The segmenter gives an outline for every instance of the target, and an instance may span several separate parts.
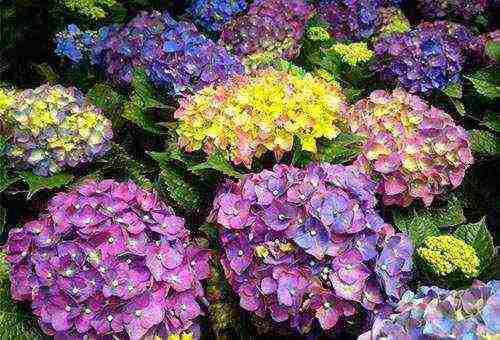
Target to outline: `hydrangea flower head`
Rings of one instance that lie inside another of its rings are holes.
[[[88,57],[91,53],[93,47],[97,38],[97,32],[93,31],[82,31],[74,24],[69,24],[66,30],[58,33],[55,38],[56,47],[55,52],[59,57],[66,57],[76,63],[81,62],[83,58]]]
[[[289,321],[291,327],[304,333],[310,331],[315,319],[323,329],[332,329],[340,319],[351,317],[360,308],[372,311],[377,309],[383,304],[400,297],[410,276],[412,265],[412,244],[405,234],[394,234],[392,227],[384,222],[375,210],[375,185],[368,177],[352,166],[326,164],[312,164],[303,170],[285,165],[275,165],[273,169],[245,176],[240,182],[226,182],[217,194],[211,216],[220,226],[220,241],[224,250],[221,260],[227,279],[240,298],[240,306],[262,318],[269,314],[275,322]]]
[[[236,15],[246,10],[248,5],[246,0],[195,0],[187,10],[195,19],[200,24],[207,29],[214,32],[219,32],[223,27],[227,23]]]
[[[381,22],[380,27],[377,32],[380,36],[387,35],[393,33],[403,33],[409,31],[411,26],[408,20],[400,8],[394,7],[385,7],[380,9],[379,13]]]
[[[12,92],[14,102],[3,112],[12,133],[12,137],[9,142],[6,153],[11,160],[20,167],[32,168],[35,174],[48,177],[66,167],[74,167],[80,164],[89,162],[105,154],[109,149],[112,136],[111,122],[102,115],[99,109],[86,100],[82,93],[75,88],[66,88],[59,86],[43,85],[37,88],[21,91],[17,93]]]
[[[480,261],[473,247],[467,244],[463,240],[447,235],[437,236],[427,238],[423,246],[416,251],[425,264],[429,266],[432,271],[439,276],[446,276],[453,273],[457,273],[467,278],[475,278],[478,274]]]
[[[365,42],[358,42],[356,43],[345,44],[343,43],[336,43],[331,47],[342,59],[345,62],[351,66],[355,66],[361,63],[367,62],[372,59],[374,53],[370,50]]]
[[[4,249],[11,267],[12,295],[14,299],[30,301],[33,313],[38,316],[41,327],[48,334],[60,339],[84,338],[101,339],[112,334],[119,338],[127,334],[131,340],[139,340],[151,332],[162,331],[173,334],[190,333],[196,326],[196,318],[203,313],[197,300],[203,299],[203,290],[200,282],[209,276],[208,262],[210,253],[193,243],[184,224],[184,219],[179,217],[152,192],[141,189],[132,182],[116,182],[112,180],[88,181],[66,193],[60,193],[50,200],[47,213],[18,229],[12,229]]]
[[[273,52],[277,57],[281,57],[285,59],[292,59],[298,55],[300,48],[299,41],[302,37],[304,33],[306,23],[313,13],[313,7],[302,0],[256,0],[249,6],[249,10],[245,15],[237,17],[226,25],[221,32],[219,43],[224,46],[232,53],[238,56],[245,56],[257,53],[266,52]]]
[[[489,0],[448,0],[444,1],[440,0],[418,0],[418,8],[423,16],[429,19],[439,19],[448,16],[452,16],[463,19],[470,22],[476,16],[485,11],[489,4]]]
[[[208,87],[183,100],[175,115],[180,121],[178,129],[179,145],[189,152],[203,148],[209,154],[217,149],[229,151],[232,161],[236,164],[244,163],[249,168],[254,156],[258,157],[267,150],[274,151],[278,159],[285,151],[290,151],[293,145],[294,137],[300,139],[303,149],[316,152],[316,139],[323,137],[330,139],[334,138],[346,124],[342,114],[346,107],[343,96],[337,86],[307,74],[301,76],[295,73],[280,71],[273,68],[258,71],[253,75],[232,77],[226,84]]]
[[[395,311],[391,313],[381,313],[375,321],[372,330],[358,339],[383,339],[450,339],[492,339],[500,333],[500,324],[498,318],[498,308],[500,301],[500,282],[494,280],[485,284],[476,280],[469,289],[451,291],[435,287],[421,286],[416,293],[408,291],[404,294]]]
[[[456,125],[451,117],[442,111],[428,104],[418,97],[401,90],[396,90],[390,93],[377,89],[368,98],[360,100],[351,107],[348,114],[351,131],[368,137],[362,148],[362,152],[355,161],[355,165],[378,180],[378,191],[382,196],[384,204],[408,205],[415,199],[421,199],[426,205],[430,205],[436,195],[440,194],[445,186],[450,185],[455,188],[461,183],[467,169],[473,162],[467,132],[461,127]]]
[[[327,41],[331,38],[329,33],[327,29],[321,26],[312,26],[307,29],[307,36],[310,40],[315,41]]]
[[[428,94],[434,89],[442,90],[448,86],[459,81],[466,55],[466,51],[477,44],[477,39],[462,25],[441,21],[431,23],[425,22],[405,33],[396,33],[382,36],[375,44],[376,63],[371,68],[378,72],[383,80],[391,81],[413,93]]]
[[[166,89],[173,95],[183,95],[191,93],[208,85],[220,82],[230,76],[244,73],[244,66],[223,48],[213,42],[197,31],[195,25],[184,21],[180,22],[175,21],[167,12],[142,12],[125,25],[115,25],[104,27],[92,35],[94,39],[88,44],[73,43],[70,38],[61,40],[58,54],[69,54],[72,59],[83,59],[71,57],[78,54],[72,51],[73,46],[84,45],[84,50],[91,51],[90,59],[92,63],[103,68],[111,79],[120,84],[129,84],[132,80],[134,68],[143,68],[153,83]],[[65,37],[69,34],[62,32],[59,36]],[[67,43],[71,47],[65,47]]]

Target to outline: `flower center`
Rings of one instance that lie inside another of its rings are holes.
[[[240,257],[244,255],[244,251],[240,249],[238,252],[238,256],[240,256]]]
[[[108,322],[114,321],[112,320],[114,319],[112,315],[108,315],[107,318]]]
[[[134,313],[136,317],[140,317],[142,315],[142,311],[140,310],[136,310]]]
[[[109,244],[110,243],[114,243],[115,240],[114,237],[110,236],[108,239]]]
[[[310,231],[310,235],[313,236],[317,235],[317,231],[313,229],[313,230]]]

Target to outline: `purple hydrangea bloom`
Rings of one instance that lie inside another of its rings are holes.
[[[232,75],[244,73],[244,67],[239,60],[230,54],[222,47],[216,44],[197,31],[195,25],[184,21],[180,22],[175,21],[167,12],[162,13],[154,11],[152,12],[143,12],[126,24],[103,27],[95,34],[92,42],[90,59],[92,63],[104,69],[109,78],[120,84],[129,84],[132,80],[134,68],[144,68],[151,81],[155,84],[165,88],[173,95],[182,95],[191,93],[208,85],[218,83]],[[64,32],[57,36],[64,36]],[[64,47],[58,48],[63,51]]]
[[[289,321],[291,327],[304,333],[310,330],[315,319],[323,329],[331,329],[340,319],[352,316],[359,307],[372,311],[399,298],[411,274],[412,244],[405,234],[394,234],[393,228],[382,220],[375,210],[375,183],[354,167],[328,164],[313,164],[304,169],[300,169],[285,165],[276,165],[273,170],[245,176],[240,182],[226,182],[217,194],[211,216],[220,226],[220,239],[224,252],[221,261],[230,284],[240,297],[240,306],[264,318],[268,312],[275,322]]]
[[[231,52],[238,56],[246,56],[258,53],[267,52],[286,59],[293,59],[298,55],[300,48],[299,41],[303,35],[305,26],[308,20],[313,15],[313,7],[302,0],[256,0],[249,6],[249,10],[245,15],[237,17],[224,26],[220,38],[219,43],[224,46]]]
[[[478,44],[478,40],[464,27],[458,24],[441,21],[436,22],[425,22],[405,33],[395,33],[381,37],[375,45],[376,62],[372,65],[372,69],[379,72],[382,79],[393,82],[413,93],[428,94],[434,89],[442,90],[448,86],[459,81],[461,72],[465,62],[467,50],[471,50]]]
[[[485,11],[489,4],[489,0],[449,0],[445,1],[439,0],[418,0],[418,7],[423,16],[429,19],[436,19],[443,18],[447,16],[451,16],[469,21],[473,19],[477,15]]]
[[[210,275],[208,264],[210,253],[192,242],[182,218],[175,216],[173,210],[162,202],[155,193],[141,189],[132,182],[119,183],[112,180],[88,181],[69,192],[56,195],[49,203],[48,212],[38,220],[26,224],[23,228],[11,230],[5,247],[6,257],[11,266],[12,295],[15,300],[31,301],[33,313],[38,316],[41,327],[48,334],[61,339],[104,339],[112,335],[138,340],[149,334],[157,332],[176,333],[189,332],[196,327],[196,319],[202,312],[199,303],[205,300],[200,281]]]
[[[195,19],[198,23],[207,29],[214,32],[219,32],[223,27],[227,23],[236,15],[246,10],[248,5],[246,0],[196,0],[187,10]]]
[[[376,318],[371,331],[360,336],[358,340],[383,338],[394,339],[420,339],[424,340],[431,339],[476,339],[493,337],[500,333],[500,321],[498,311],[500,304],[500,294],[499,290],[500,282],[495,280],[485,284],[476,280],[469,289],[451,291],[434,287],[420,287],[416,293],[409,291],[405,292],[394,311],[387,311],[379,314]]]

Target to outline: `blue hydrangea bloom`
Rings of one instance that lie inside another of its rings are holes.
[[[187,10],[195,19],[195,21],[203,27],[214,32],[220,32],[223,26],[227,23],[236,15],[246,10],[248,5],[246,0],[196,0]]]

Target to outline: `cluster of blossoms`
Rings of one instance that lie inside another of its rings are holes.
[[[410,24],[408,20],[400,8],[394,7],[384,7],[380,9],[379,14],[381,23],[379,28],[377,32],[378,37],[389,34],[394,33],[402,33],[406,32],[411,28]]]
[[[473,163],[467,132],[461,127],[456,125],[451,117],[442,111],[428,104],[417,96],[408,93],[403,90],[394,90],[391,94],[381,90],[373,91],[368,98],[360,100],[351,107],[348,114],[351,131],[366,136],[368,140],[363,144],[362,152],[355,161],[355,165],[378,180],[378,192],[382,194],[384,204],[408,205],[415,199],[422,199],[426,205],[430,205],[435,195],[440,194],[444,186],[451,185],[455,188],[461,183],[467,168]]]
[[[81,31],[75,24],[70,24],[65,31],[57,33],[55,39],[56,46],[55,53],[61,57],[66,57],[76,63],[80,63],[82,59],[91,55],[93,47],[97,40],[97,32],[93,31]]]
[[[35,174],[42,176],[48,176],[58,172],[66,166],[74,167],[79,164],[89,162],[105,154],[109,149],[113,134],[110,121],[101,114],[100,110],[86,100],[83,94],[75,88],[65,88],[61,86],[43,85],[35,89],[24,90],[14,94],[13,103],[0,114],[6,119],[12,133],[12,137],[6,150],[7,156],[20,166],[32,168]]]
[[[215,32],[219,32],[227,22],[228,23],[236,15],[246,10],[247,6],[247,0],[195,0],[194,2],[187,10],[195,19],[199,23],[208,30]]]
[[[106,17],[106,12],[104,8],[111,8],[119,3],[115,0],[62,0],[63,3],[69,10],[77,12],[94,19],[100,19]]]
[[[229,151],[232,161],[236,164],[244,164],[250,168],[254,156],[258,157],[267,150],[274,151],[278,159],[287,151],[291,150],[295,137],[301,141],[303,149],[312,152],[316,152],[316,140],[322,137],[331,139],[337,136],[346,124],[344,118],[347,105],[339,88],[335,85],[314,77],[310,74],[299,75],[291,72],[279,71],[273,68],[257,71],[255,75],[234,77],[222,85],[207,87],[190,97],[184,98],[174,116],[180,120],[178,128],[179,146],[190,152],[203,148],[209,154],[219,149]]]
[[[330,35],[327,29],[321,26],[312,26],[307,29],[307,38],[313,41],[327,41],[331,39]]]
[[[162,332],[179,334],[197,329],[196,318],[203,313],[197,301],[203,301],[203,291],[200,281],[209,276],[209,252],[195,245],[190,239],[189,232],[184,225],[184,219],[174,215],[173,210],[160,201],[155,193],[141,189],[132,182],[119,183],[112,180],[106,180],[99,182],[87,181],[68,193],[60,193],[49,201],[48,213],[18,229],[11,229],[5,249],[11,268],[12,295],[14,299],[31,301],[33,313],[38,316],[40,325],[46,333],[64,339],[104,338],[104,335],[128,335],[131,340],[139,340],[151,332]]]
[[[306,23],[313,13],[313,7],[302,0],[256,0],[249,7],[248,12],[244,15],[236,18],[227,24],[222,30],[219,43],[226,47],[229,51],[239,56],[245,56],[257,53],[266,52],[272,52],[277,56],[286,59],[292,59],[298,55],[300,48],[299,41],[302,37],[304,33]]]
[[[396,309],[393,313],[382,314],[376,319],[371,331],[360,336],[359,340],[370,339],[420,339],[424,340],[437,339],[494,339],[500,332],[500,324],[498,320],[498,310],[500,303],[500,281],[493,280],[486,284],[476,280],[469,289],[452,291],[447,290],[436,287],[420,287],[416,293],[408,291],[404,294]]]
[[[420,11],[423,16],[429,19],[437,19],[449,16],[466,19],[466,21],[470,21],[479,14],[485,11],[489,4],[490,0],[445,0],[447,1],[439,0],[418,0],[418,6]]]
[[[376,56],[376,62],[372,65],[372,69],[378,72],[382,79],[393,82],[413,93],[428,94],[434,89],[442,90],[448,86],[460,80],[460,73],[465,62],[466,51],[477,44],[477,39],[462,25],[441,21],[431,23],[425,22],[405,33],[398,33],[382,36],[376,43],[374,48]]]
[[[319,19],[329,25],[330,33],[333,39],[339,41],[352,41],[354,42],[370,38],[375,34],[382,24],[380,12],[384,5],[384,1],[380,0],[320,0],[318,8]]]
[[[161,13],[154,11],[149,13],[143,12],[126,24],[121,26],[117,25],[108,26],[100,29],[91,40],[81,42],[68,29],[68,33],[60,33],[56,39],[58,43],[57,48],[59,55],[78,55],[73,49],[78,50],[81,43],[86,51],[91,50],[91,62],[103,68],[111,79],[118,83],[127,84],[132,81],[134,68],[143,68],[152,82],[167,89],[172,95],[182,95],[191,93],[208,85],[220,82],[230,76],[244,73],[244,66],[223,48],[213,42],[197,31],[195,25],[184,21],[180,22],[175,21],[167,12]]]
[[[260,173],[247,175],[240,182],[226,182],[216,196],[211,217],[220,225],[220,241],[224,250],[221,260],[228,280],[240,297],[240,306],[264,318],[269,311],[274,322],[289,321],[291,326],[306,334],[311,328],[315,319],[323,329],[331,329],[341,318],[353,316],[359,306],[370,311],[376,310],[384,304],[399,299],[404,291],[412,269],[412,244],[405,234],[395,234],[391,226],[385,223],[374,209],[376,202],[374,189],[375,185],[368,177],[352,166],[313,164],[304,169],[284,165],[276,165],[272,171],[266,170]]]
[[[370,50],[365,42],[359,42],[355,43],[351,43],[347,44],[341,43],[336,43],[330,48],[341,57],[344,62],[351,66],[356,66],[363,63],[370,61],[373,57],[374,53]]]
[[[423,246],[416,251],[425,264],[431,268],[432,272],[440,276],[446,276],[453,273],[465,276],[465,278],[472,278],[478,276],[479,266],[480,262],[473,247],[467,244],[463,240],[447,235],[431,237],[426,239]]]

